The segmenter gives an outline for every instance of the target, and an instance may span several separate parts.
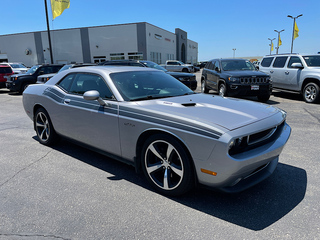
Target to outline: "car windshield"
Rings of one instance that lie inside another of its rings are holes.
[[[69,65],[65,65],[58,71],[61,72],[62,72],[62,71],[70,69],[72,66],[70,63]]]
[[[32,67],[26,72],[29,74],[33,74],[39,67],[39,65],[36,65]]]
[[[237,71],[252,70],[256,70],[256,69],[253,64],[249,61],[243,60],[223,60],[221,61],[222,69],[225,71]]]
[[[135,101],[162,98],[179,96],[191,94],[195,93],[175,78],[161,71],[135,71],[133,72],[127,72],[111,73],[110,76],[115,85],[125,101]]]
[[[20,64],[11,64],[11,67],[14,68],[26,68],[24,65]]]
[[[169,71],[159,65],[153,62],[149,61],[141,61],[141,63],[142,63],[148,67],[150,68],[154,68],[158,70],[160,70],[165,72]]]
[[[306,63],[309,67],[320,67],[320,56],[303,56],[304,59]]]

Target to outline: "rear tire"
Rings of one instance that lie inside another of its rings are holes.
[[[305,102],[310,103],[315,103],[319,101],[319,86],[316,84],[311,82],[306,85],[303,90],[303,97],[305,101]]]
[[[209,93],[209,90],[206,86],[205,80],[202,80],[201,83],[201,92],[204,93]]]
[[[34,128],[38,137],[40,143],[48,146],[53,144],[58,141],[58,136],[55,131],[49,116],[47,112],[44,108],[39,108],[36,112],[34,118]]]

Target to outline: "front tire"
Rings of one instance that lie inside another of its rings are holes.
[[[309,83],[304,87],[303,92],[303,97],[305,101],[305,102],[310,103],[315,103],[319,101],[319,86],[317,84],[313,83]]]
[[[270,94],[268,93],[266,94],[262,94],[257,96],[257,97],[260,102],[264,102],[264,103],[268,101],[270,98]]]
[[[40,108],[36,111],[34,119],[34,128],[38,137],[40,143],[46,145],[51,145],[57,141],[58,137],[54,129],[51,121],[49,116],[47,112],[44,108]]]
[[[224,83],[220,83],[219,85],[218,92],[220,96],[225,97],[227,96],[227,89],[225,84]]]
[[[148,181],[155,189],[157,191],[162,194],[172,196],[177,196],[187,192],[194,186],[194,175],[191,160],[182,144],[174,138],[165,134],[155,134],[146,140],[142,149],[141,160],[144,174]]]

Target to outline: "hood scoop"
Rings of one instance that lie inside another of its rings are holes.
[[[184,104],[180,104],[186,107],[192,107],[196,106],[196,103],[182,103]]]

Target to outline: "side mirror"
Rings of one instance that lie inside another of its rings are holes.
[[[292,63],[291,66],[292,68],[296,68],[303,69],[304,68],[302,64],[300,63]]]
[[[83,94],[83,98],[86,100],[96,100],[98,101],[100,105],[105,106],[106,104],[100,96],[99,92],[95,90],[89,90],[91,91],[87,91]]]
[[[217,66],[215,69],[216,72],[220,72],[220,70]]]

